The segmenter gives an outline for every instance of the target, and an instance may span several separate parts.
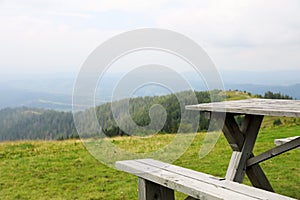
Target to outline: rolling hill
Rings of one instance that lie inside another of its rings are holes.
[[[73,119],[73,114],[69,112],[35,108],[20,107],[18,108],[6,108],[0,110],[0,141],[11,140],[56,140],[74,138],[78,138],[77,131]],[[192,116],[194,112],[184,110],[184,105],[194,104],[191,97],[194,92],[189,91],[185,91],[176,94],[160,96],[156,96],[138,97],[130,99],[129,110],[131,117],[136,124],[140,126],[147,126],[150,122],[149,111],[152,106],[158,104],[165,108],[166,114],[165,124],[159,129],[161,133],[176,133],[181,123],[183,128],[182,130],[186,132],[191,132],[193,125],[193,121],[187,121],[182,124],[181,115]],[[125,131],[120,129],[115,120],[117,119],[124,125],[129,125],[125,119],[123,107],[127,99],[114,102],[116,118],[112,114],[111,103],[107,103],[97,106],[95,110],[99,124],[102,128],[102,133],[109,137],[114,136],[125,135],[129,132],[132,134],[142,135],[146,133],[130,131],[130,127]],[[221,101],[226,97],[227,100],[235,100],[256,97],[247,92],[231,91],[223,92],[215,89],[211,94],[217,97],[215,100]],[[89,109],[84,111],[76,112],[75,116],[84,120],[83,132],[90,133],[98,127],[98,124],[92,122],[89,118],[94,109]],[[274,117],[272,118],[266,118],[263,126],[270,127],[275,120],[279,120],[281,125],[293,124],[294,125],[299,123],[299,119],[279,118]],[[198,103],[210,102],[210,92],[195,92]],[[210,121],[201,114],[198,125],[198,131],[207,130]],[[268,93],[270,98],[274,97],[281,98],[289,98],[288,96],[279,94]],[[182,109],[176,95],[182,99]],[[87,135],[83,137],[89,137],[92,135]],[[155,130],[154,126],[150,131]],[[137,130],[132,128],[132,130]]]

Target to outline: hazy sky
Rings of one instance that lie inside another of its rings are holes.
[[[169,0],[87,0],[83,1],[75,0],[0,0],[0,71],[1,75],[10,76],[35,73],[52,73],[71,72],[76,73],[91,51],[107,39],[117,34],[137,28],[149,27],[169,29],[184,34],[194,40],[204,48],[220,70],[295,70],[300,69],[300,0],[294,0]]]

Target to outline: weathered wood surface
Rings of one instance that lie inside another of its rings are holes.
[[[265,152],[257,156],[251,158],[247,160],[247,167],[249,167],[264,161],[271,158],[298,147],[299,149],[300,145],[300,137],[298,136],[294,137],[291,137],[286,141],[279,146],[276,146],[276,147]]]
[[[241,183],[243,182],[243,179],[246,172],[246,163],[248,159],[252,153],[260,127],[263,117],[263,116],[256,115],[256,116],[252,115],[251,116],[247,116],[247,117],[251,123],[248,123],[248,125],[245,129],[244,136],[245,134],[245,138],[242,144],[240,154],[239,156],[235,156],[236,159],[232,160],[232,161],[236,163],[232,164],[236,167],[232,175],[230,176],[233,176],[233,179],[228,179],[230,180]],[[226,180],[228,176],[228,172],[226,175]],[[248,177],[251,179],[254,177]],[[258,178],[260,177],[256,177],[254,178]],[[228,170],[230,171],[229,167]],[[262,188],[265,189],[267,188]]]
[[[276,139],[275,138],[274,143],[276,146],[280,146],[284,144],[292,141],[296,139],[299,139],[300,137],[300,136],[293,136],[295,137],[290,137],[286,138]]]
[[[234,118],[234,114],[228,113],[227,112],[224,124],[223,130],[222,130],[225,136],[233,151],[234,151],[231,158],[226,175],[226,179],[231,181],[242,182],[245,174],[245,171],[251,182],[255,187],[270,191],[274,191],[271,185],[266,176],[261,168],[258,164],[252,166],[246,169],[246,163],[247,159],[254,156],[252,151],[254,144],[263,116],[257,115],[246,115],[240,129]]]
[[[224,113],[224,125],[222,130],[233,151],[234,151],[231,158],[226,175],[226,180],[238,182],[242,182],[245,174],[246,173],[254,187],[270,191],[274,191],[271,185],[263,171],[259,165],[259,163],[265,160],[297,147],[299,142],[298,140],[266,152],[256,157],[252,152],[261,123],[264,116],[275,116],[296,117],[300,118],[300,101],[294,100],[255,99],[248,99],[246,100],[242,100],[210,103],[186,106],[186,109],[191,110],[197,110],[210,113],[210,116],[218,119],[220,114]],[[245,118],[240,128],[234,118],[235,115],[245,115]]]
[[[139,178],[138,181],[138,194],[139,200],[150,200],[148,199],[155,200],[160,200],[164,199],[169,200],[173,200],[175,199],[174,194],[174,190],[170,189],[158,184],[152,182],[144,179],[143,178]]]
[[[210,175],[198,172],[188,169],[150,159],[142,159],[138,160],[118,161],[115,166],[119,169],[138,176],[142,180],[144,179],[154,183],[186,194],[196,199],[200,199],[211,200],[220,199],[241,200],[239,199],[248,200],[260,199],[269,200],[276,200],[293,199],[288,197],[256,188],[223,179],[219,179]]]
[[[206,104],[190,105],[186,106],[186,109],[191,110],[195,110],[213,112],[221,112],[241,114],[266,115],[264,116],[276,116],[295,117],[300,118],[300,100],[288,100],[266,99],[247,99],[245,100],[227,101],[223,102],[205,103]]]

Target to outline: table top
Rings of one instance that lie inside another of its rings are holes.
[[[289,100],[267,99],[247,99],[245,100],[239,100],[231,101],[217,102],[200,104],[194,105],[190,105],[186,106],[186,110],[196,110],[208,112],[221,112],[241,114],[263,115],[266,116],[274,116],[295,117],[300,118],[300,100]]]

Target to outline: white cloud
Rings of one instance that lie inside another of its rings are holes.
[[[140,12],[147,11],[155,9],[160,9],[162,5],[169,1],[165,0],[150,0],[152,1],[146,0],[108,0],[110,1],[104,0],[87,0],[83,2],[84,1],[78,0],[64,0],[64,8],[74,10],[78,10],[86,12],[92,11],[101,12],[105,11],[116,10],[130,12]]]
[[[188,4],[181,8],[171,9],[161,13],[161,15],[156,17],[158,23],[160,27],[168,27],[171,29],[181,30],[193,35],[197,35],[213,44],[244,45],[280,44],[290,42],[299,42],[299,34],[300,28],[296,25],[300,23],[300,14],[297,9],[300,5],[299,1],[280,0],[264,1],[255,0],[249,1],[233,1],[211,0],[203,6],[199,2],[197,7],[193,4]]]
[[[14,70],[17,72],[26,73],[32,71],[37,71],[41,72],[46,71],[66,71],[72,69],[77,69],[83,62],[91,51],[104,41],[118,32],[108,30],[106,31],[102,31],[90,29],[78,31],[72,30],[70,27],[63,23],[56,22],[46,19],[42,19],[25,16],[0,17],[0,24],[6,28],[1,30],[0,47],[0,53],[2,57],[0,61],[0,70]]]
[[[226,69],[237,69],[241,68],[249,70],[274,69],[288,68],[293,69],[299,69],[300,65],[300,14],[300,0],[245,0],[241,1],[231,0],[193,0],[189,1],[177,0],[154,0],[150,1],[133,0],[129,1],[121,0],[102,1],[96,0],[81,1],[77,0],[47,0],[43,1],[35,0],[23,1],[7,0],[0,2],[0,52],[1,56],[0,63],[0,72],[12,70],[26,71],[35,70],[62,70],[59,68],[77,69],[90,52],[100,43],[118,33],[140,27],[154,27],[170,29],[184,34],[196,41],[206,49],[219,68]]]
[[[257,0],[247,1],[236,1],[230,0],[226,1],[218,0],[211,0],[211,1],[187,3],[182,8],[171,9],[161,13],[156,18],[159,27],[166,28],[184,33],[200,43],[206,48],[209,54],[216,62],[220,68],[242,68],[259,70],[264,68],[273,69],[280,69],[285,68],[298,69],[300,66],[300,61],[299,56],[296,56],[295,52],[300,53],[300,14],[297,9],[300,8],[300,1],[288,0],[269,0],[261,1]]]

